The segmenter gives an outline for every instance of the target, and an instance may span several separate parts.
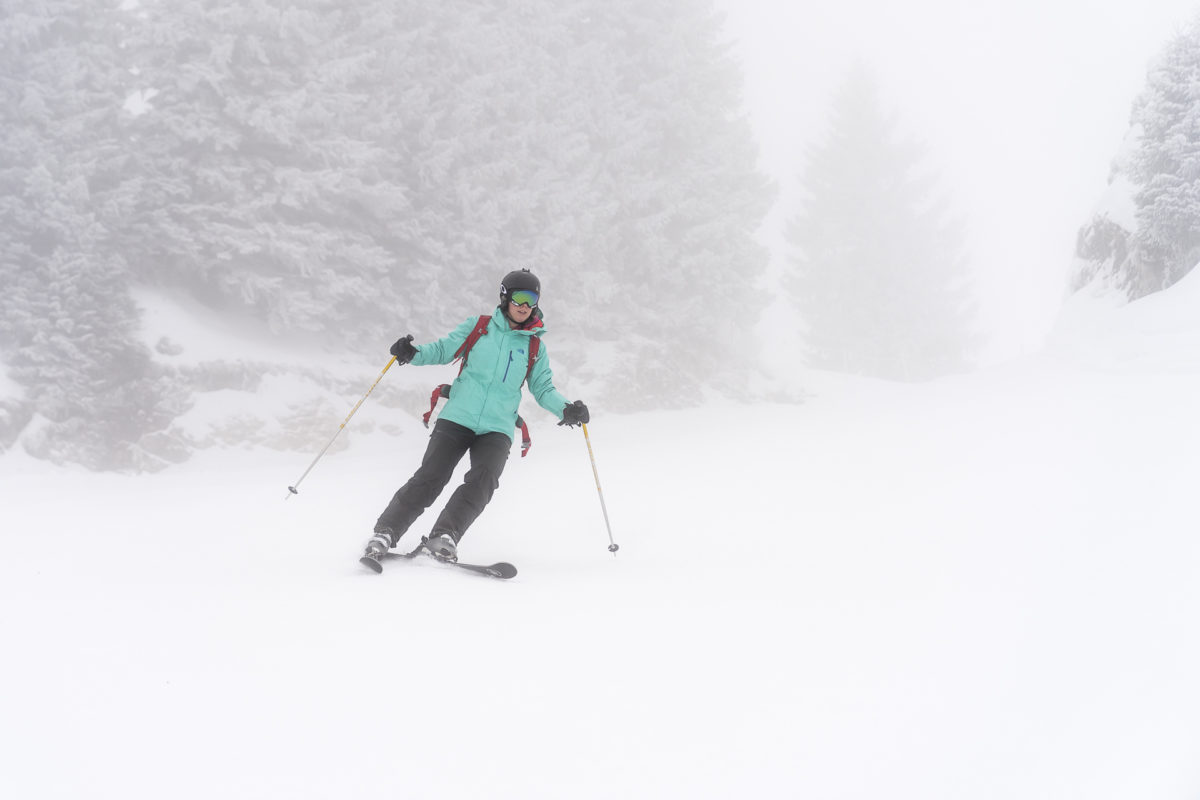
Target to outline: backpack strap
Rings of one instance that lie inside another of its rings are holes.
[[[522,417],[518,414],[517,421],[517,425],[522,432],[521,457],[525,457],[531,448],[531,440],[528,428]]]
[[[468,356],[470,351],[481,336],[486,335],[491,319],[491,315],[481,315],[478,319],[476,325],[463,343],[455,353],[452,362],[461,360],[459,375],[465,368]],[[532,334],[528,346],[528,361],[525,382],[527,383],[532,374],[533,368],[540,349],[540,337]]]
[[[531,376],[534,365],[540,349],[540,337],[536,335],[531,335],[528,347],[528,363],[525,381],[527,384]]]
[[[429,411],[424,414],[422,419],[425,427],[429,428],[429,421],[436,407],[438,400],[443,397],[449,398],[450,392],[450,384],[442,384],[434,388],[431,397],[431,402]]]
[[[472,348],[481,336],[486,335],[491,318],[491,315],[481,315],[478,319],[476,325],[463,343],[454,354],[452,361],[461,360],[459,373],[461,374],[466,365],[468,355]]]

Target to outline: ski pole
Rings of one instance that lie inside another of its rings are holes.
[[[296,482],[288,487],[289,493],[284,499],[289,499],[293,494],[298,494],[298,487],[328,450],[356,412],[379,383],[387,371],[396,361],[396,356],[392,358],[383,369],[379,376],[366,393],[351,410],[334,435]]]
[[[619,547],[614,541],[600,482],[597,467],[586,424],[581,424],[585,438],[598,493],[607,530],[610,541],[609,551],[615,555]]]

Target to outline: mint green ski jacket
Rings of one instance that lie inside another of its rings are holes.
[[[493,313],[486,333],[479,338],[470,350],[465,367],[452,384],[449,398],[439,417],[469,428],[477,434],[496,432],[513,438],[528,362],[530,337],[543,335],[546,331],[540,318],[529,322],[525,329],[512,330],[498,307]],[[529,380],[529,388],[537,403],[561,420],[564,407],[570,403],[554,386],[547,348],[542,341]],[[417,346],[417,353],[409,363],[417,366],[449,364],[477,324],[478,316],[467,319],[446,336],[433,342]]]

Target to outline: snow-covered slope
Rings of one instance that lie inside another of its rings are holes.
[[[164,437],[175,444],[167,454],[152,441],[141,443],[151,456],[177,462],[202,449],[248,443],[280,450],[318,448],[329,439],[328,419],[344,412],[345,400],[338,392],[364,392],[390,359],[384,346],[375,364],[335,351],[316,334],[290,333],[286,336],[274,335],[264,323],[246,318],[233,319],[184,296],[149,287],[139,287],[133,294],[141,313],[140,339],[175,383],[182,400],[180,413],[171,421]],[[411,382],[393,381],[381,387],[373,399],[380,404],[414,403],[428,388],[397,397],[397,388]],[[368,412],[359,418],[356,430],[364,434],[376,431],[377,422]],[[384,422],[385,431],[394,428]]]
[[[1069,298],[1050,343],[1050,350],[1076,365],[1096,369],[1141,372],[1200,373],[1200,269],[1194,268],[1168,291],[1151,294],[1127,305],[1124,295],[1119,292],[1097,294],[1087,290],[1076,293]]]
[[[1196,536],[1200,371],[1194,358],[1200,315],[1195,276],[1164,294],[1064,322],[1047,354],[1025,363],[926,385],[897,385],[820,373],[803,376],[809,402],[614,416],[597,407],[590,431],[620,553],[611,556],[582,433],[557,427],[535,409],[531,456],[511,459],[498,496],[459,548],[464,560],[513,560],[522,572],[507,584],[419,563],[394,565],[377,577],[355,563],[375,516],[418,461],[426,432],[410,417],[368,403],[365,412],[390,421],[400,436],[353,437],[353,446],[325,457],[291,500],[287,491],[314,454],[212,450],[164,473],[130,479],[54,468],[12,452],[0,461],[0,697],[0,796],[27,798],[643,798],[1195,798],[1200,790],[1200,637],[1200,545]],[[386,379],[433,383],[413,370]]]

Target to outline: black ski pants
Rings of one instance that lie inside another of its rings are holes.
[[[475,434],[471,429],[440,418],[435,424],[421,464],[409,481],[399,489],[378,519],[376,529],[391,528],[398,539],[436,499],[452,477],[455,469],[465,454],[470,452],[470,467],[465,476],[464,483],[455,490],[432,528],[432,536],[448,532],[458,542],[487,505],[497,487],[511,448],[512,438],[500,433]]]

